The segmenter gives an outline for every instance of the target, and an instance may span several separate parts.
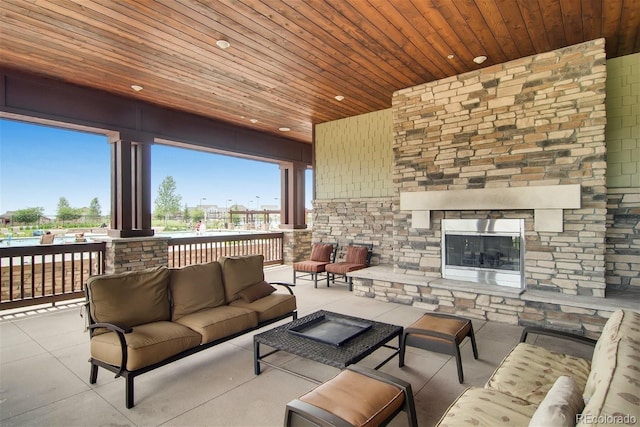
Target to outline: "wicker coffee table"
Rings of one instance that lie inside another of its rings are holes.
[[[342,369],[363,359],[381,347],[392,349],[393,353],[374,368],[378,369],[399,354],[400,343],[397,347],[388,344],[392,339],[397,337],[399,343],[403,332],[403,327],[326,311],[319,311],[310,315],[302,317],[289,323],[254,336],[254,371],[257,376],[261,371],[260,364],[284,371],[319,384],[317,380],[266,361],[265,358],[278,351],[283,351],[334,367]],[[329,337],[324,336],[325,331],[312,327],[317,324],[322,324],[324,320],[330,320],[329,328]],[[260,349],[261,344],[274,349],[262,355]],[[351,332],[354,337],[348,337]],[[343,330],[340,325],[344,326]]]

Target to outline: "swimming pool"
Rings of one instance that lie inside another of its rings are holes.
[[[198,234],[194,231],[157,232],[154,236],[176,238],[185,237],[208,236],[241,235],[239,234],[250,234],[253,232],[242,230],[238,231],[222,230],[224,231],[208,230],[202,234]],[[32,246],[36,246],[40,244],[40,236],[35,236],[33,237],[7,237],[0,239],[0,247],[11,247]],[[75,233],[69,233],[62,235],[56,235],[53,244],[60,244],[75,243],[76,241]],[[84,237],[86,238],[87,242],[91,242],[93,237],[106,237],[106,234],[90,233],[85,233]]]
[[[8,247],[31,246],[36,246],[40,244],[40,239],[39,235],[34,237],[16,237],[18,238],[8,237],[2,238],[0,241],[0,247]],[[58,244],[75,243],[76,239],[74,234],[72,235],[67,235],[55,236],[53,244]],[[85,234],[85,239],[86,237],[89,242],[92,236]]]

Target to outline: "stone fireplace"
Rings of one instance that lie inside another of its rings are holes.
[[[394,139],[394,181],[399,199],[396,229],[410,229],[409,235],[397,234],[395,246],[402,249],[394,265],[395,271],[441,278],[443,257],[441,220],[458,219],[482,220],[516,218],[524,222],[524,286],[528,289],[548,290],[566,294],[604,297],[606,197],[605,126],[605,57],[603,40],[590,42],[397,91],[393,99]]]

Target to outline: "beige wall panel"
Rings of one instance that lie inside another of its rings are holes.
[[[316,125],[315,140],[315,165],[316,199],[357,198],[379,197],[390,196],[393,192],[392,174],[393,164],[393,126],[391,108],[371,113]]]

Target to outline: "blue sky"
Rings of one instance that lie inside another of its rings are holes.
[[[46,215],[55,215],[60,197],[65,197],[73,208],[87,207],[94,197],[98,198],[103,214],[108,214],[110,209],[110,147],[105,136],[85,133],[9,120],[0,119],[0,213],[31,207],[43,207]],[[182,205],[197,206],[204,197],[203,204],[215,204],[221,207],[241,204],[253,209],[258,205],[280,205],[280,170],[277,164],[248,160],[156,144],[152,146],[151,154],[152,164],[152,204],[155,200],[159,185],[165,177],[172,176],[176,182],[176,193],[182,197]],[[311,208],[311,173],[307,172],[306,182],[306,207]]]

